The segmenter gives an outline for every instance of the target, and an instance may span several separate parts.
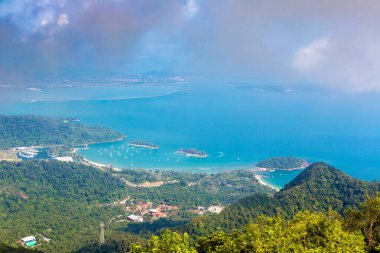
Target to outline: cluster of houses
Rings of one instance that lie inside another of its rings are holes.
[[[147,216],[148,220],[153,220],[161,218],[164,218],[178,213],[179,209],[177,206],[173,206],[166,204],[161,204],[157,206],[154,206],[153,203],[149,202],[139,202],[135,204],[135,203],[131,202],[131,204],[126,207],[126,211],[129,212],[134,213],[127,217],[129,221],[139,222],[143,222],[143,216]]]

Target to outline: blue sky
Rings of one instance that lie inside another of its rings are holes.
[[[318,1],[286,0],[281,1],[267,0],[107,0],[0,0],[0,85],[18,85],[33,81],[37,82],[45,78],[58,79],[69,77],[108,76],[153,70],[166,70],[207,75],[243,76],[253,78],[266,78],[285,83],[303,83],[335,89],[355,92],[376,91],[380,89],[380,28],[377,24],[380,16],[380,2],[375,0],[322,0]]]

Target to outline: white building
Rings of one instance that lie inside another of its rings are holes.
[[[63,157],[56,157],[53,159],[63,162],[74,162],[73,158],[69,156],[65,156]]]
[[[138,222],[143,222],[143,218],[141,216],[133,215],[134,214],[127,216],[127,219],[131,221]]]
[[[33,247],[37,245],[37,242],[35,237],[33,236],[28,236],[23,238],[22,237],[21,242],[27,247]]]
[[[217,213],[217,214],[223,211],[224,207],[219,205],[217,206],[210,206],[208,209],[209,212],[213,213]]]

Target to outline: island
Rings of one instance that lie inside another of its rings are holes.
[[[187,149],[179,149],[174,153],[179,154],[185,155],[185,157],[191,157],[204,158],[208,157],[207,153],[194,149],[191,148]]]
[[[159,146],[158,145],[147,142],[141,141],[135,141],[128,143],[129,146],[145,148],[154,149],[159,149]]]
[[[273,170],[296,170],[303,169],[309,165],[309,163],[305,159],[293,157],[292,156],[289,156],[285,157],[275,157],[271,158],[261,161],[255,165],[257,168]]]

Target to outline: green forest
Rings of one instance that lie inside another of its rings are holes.
[[[20,245],[17,241],[24,236],[40,234],[50,239],[52,243],[43,243],[39,250],[50,252],[67,252],[92,243],[94,238],[98,238],[99,223],[121,213],[119,209],[105,205],[125,196],[125,187],[120,181],[109,175],[90,167],[78,164],[65,163],[49,161],[29,161],[18,163],[0,162],[0,242],[16,247]]]
[[[79,251],[84,252],[91,252],[98,247],[100,221],[106,223],[106,236],[108,244],[114,242],[112,247],[117,248],[120,242],[126,241],[127,246],[134,241],[145,241],[154,233],[160,231],[164,228],[183,225],[196,215],[190,211],[201,205],[209,206],[213,204],[231,204],[246,196],[259,192],[270,194],[274,192],[258,183],[252,172],[238,171],[211,175],[170,172],[161,173],[153,171],[135,170],[129,170],[117,173],[106,172],[78,163],[65,163],[54,161],[31,160],[17,163],[7,162],[0,162],[0,241],[15,247],[19,246],[18,240],[27,235],[40,234],[52,240],[48,243],[43,243],[37,249],[49,252],[56,252],[58,248],[63,252]],[[165,203],[179,207],[179,212],[174,215],[151,222],[146,222],[139,224],[127,222],[109,222],[116,217],[120,220],[125,220],[126,216],[134,212],[126,212],[126,207],[132,203],[141,202],[150,202],[154,205]],[[120,178],[124,177],[133,182],[143,181],[170,180],[174,181],[158,187],[147,188],[141,187],[127,187]],[[129,197],[127,204],[119,205],[112,204]]]
[[[43,116],[23,115],[12,116],[0,115],[0,149],[7,149],[11,147],[49,145],[78,145],[99,142],[103,142],[114,141],[121,138],[125,138],[123,134],[114,131],[107,128],[96,126],[90,126],[79,124],[76,120],[70,119],[52,118]]]
[[[196,218],[182,228],[186,232],[192,235],[201,236],[220,230],[231,232],[232,230],[254,221],[261,214],[269,216],[278,215],[285,218],[292,218],[297,212],[307,210],[314,212],[326,212],[332,210],[342,214],[349,208],[358,209],[361,203],[365,201],[369,196],[373,196],[380,191],[380,184],[376,182],[371,183],[350,177],[340,170],[336,169],[329,165],[322,163],[314,163],[308,167],[289,183],[280,191],[271,196],[264,194],[256,194],[240,200],[236,203],[227,207],[220,215],[207,215]]]
[[[128,188],[128,195],[138,201],[150,201],[156,203],[164,201],[171,204],[180,206],[182,210],[190,210],[200,206],[209,206],[213,204],[221,204],[226,205],[231,204],[244,197],[250,196],[254,193],[275,194],[274,190],[260,184],[255,177],[255,172],[248,170],[239,170],[213,174],[209,174],[163,171],[136,170],[129,169],[112,174],[117,177],[122,177],[133,183],[153,182],[160,181],[167,182],[159,187],[146,188],[142,187],[132,187]]]
[[[151,237],[146,245],[133,244],[129,251],[134,253],[151,252],[311,252],[380,252],[380,205],[379,184],[360,181],[346,175],[341,171],[321,162],[311,165],[283,189],[272,197],[267,195],[259,194],[246,198],[226,208],[220,215],[207,215],[195,218],[189,223],[179,228],[172,229]]]
[[[165,253],[169,252],[202,253],[220,252],[237,253],[250,252],[254,253],[299,252],[319,253],[346,252],[354,253],[365,252],[380,252],[380,194],[363,202],[358,210],[347,209],[344,217],[333,211],[325,213],[320,212],[300,211],[292,219],[285,219],[279,215],[270,217],[261,215],[254,222],[228,233],[221,231],[212,233],[206,236],[199,237],[193,244],[190,237],[187,233],[181,234],[167,230],[159,235],[152,236],[145,247],[138,243],[131,244],[130,253]]]
[[[380,237],[380,210],[379,183],[373,183],[357,180],[324,163],[316,163],[311,165],[302,172],[282,190],[276,193],[264,188],[258,184],[248,191],[245,185],[254,182],[254,178],[249,171],[240,171],[208,175],[170,172],[160,173],[153,171],[128,171],[114,174],[77,163],[67,163],[34,160],[16,163],[0,162],[0,247],[10,252],[17,252],[20,246],[19,239],[28,235],[36,235],[39,243],[35,250],[46,252],[243,252],[378,252]],[[140,223],[122,221],[129,214],[125,205],[114,205],[115,201],[119,201],[128,196],[134,201],[149,201],[180,206],[180,213],[169,217]],[[189,211],[199,203],[221,202],[225,194],[225,204],[230,203],[220,214],[195,215]],[[166,180],[176,178],[178,182],[167,183],[159,187],[146,188],[126,186],[120,177],[125,176],[129,181],[144,175],[145,181]],[[100,221],[105,223],[105,244],[99,247]],[[112,221],[116,217],[123,222]],[[49,242],[44,241],[44,237],[52,240]],[[347,251],[348,248],[356,251]]]

